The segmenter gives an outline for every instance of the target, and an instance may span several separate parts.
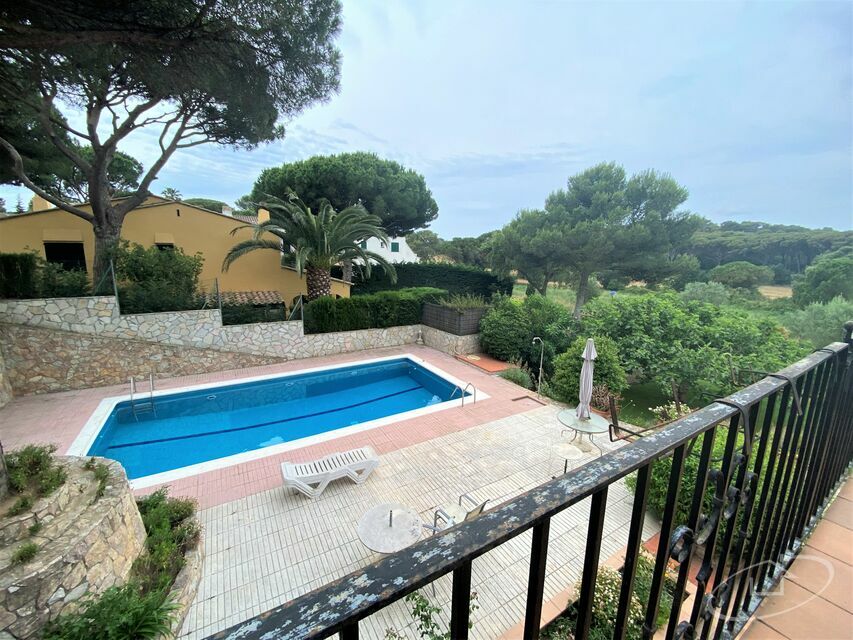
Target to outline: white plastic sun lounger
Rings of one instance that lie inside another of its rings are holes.
[[[281,466],[285,488],[298,491],[311,498],[315,498],[321,495],[328,485],[330,481],[347,477],[357,484],[362,484],[379,464],[379,457],[371,446],[368,446],[340,453],[335,453],[315,461],[304,463],[283,462]]]

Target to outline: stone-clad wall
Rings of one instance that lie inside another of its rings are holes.
[[[1,345],[0,346],[0,409],[12,399],[12,388],[10,383]]]
[[[66,611],[73,611],[85,594],[98,594],[110,587],[125,582],[134,561],[144,549],[146,533],[123,470],[117,462],[105,461],[111,472],[103,496],[96,497],[97,485],[91,471],[84,469],[84,459],[67,459],[69,474],[66,484],[72,489],[70,501],[66,501],[58,512],[43,518],[41,531],[23,540],[34,540],[40,547],[34,558],[25,564],[14,565],[9,561],[10,553],[21,541],[0,549],[0,638],[27,639],[40,638],[44,625]],[[54,495],[41,500],[51,502]]]
[[[15,393],[19,395],[86,388],[127,383],[129,376],[146,377],[153,372],[156,378],[171,377],[258,366],[280,362],[282,358],[153,343],[143,341],[114,338],[35,327],[5,324],[0,326],[0,347],[6,354],[8,379]]]
[[[119,315],[115,297],[100,297],[23,300],[0,300],[0,348],[6,356],[6,376],[0,364],[0,407],[4,396],[2,382],[5,376],[15,393],[26,394],[124,383],[130,375],[147,376],[150,371],[161,377],[256,366],[273,362],[416,343],[420,333],[426,345],[453,354],[471,353],[478,350],[478,335],[457,336],[429,327],[419,325],[304,335],[302,321],[278,322],[223,326],[219,309],[127,315]]]

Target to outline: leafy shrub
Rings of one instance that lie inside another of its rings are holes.
[[[682,403],[679,410],[674,401],[673,401],[663,405],[651,408],[651,411],[655,416],[659,422],[669,422],[675,420],[692,412],[694,410]]]
[[[805,270],[804,274],[797,276],[793,279],[793,298],[795,303],[801,307],[816,302],[828,302],[837,296],[841,296],[849,301],[853,301],[853,246],[847,246],[837,250],[821,254]]]
[[[531,329],[529,320],[523,310],[522,303],[508,297],[501,296],[495,298],[492,306],[483,317],[480,324],[480,343],[485,353],[505,362],[514,362],[520,359],[527,346],[527,342],[531,339]]]
[[[67,270],[58,264],[41,262],[38,273],[38,291],[40,296],[45,298],[60,297],[78,297],[91,295],[92,291],[86,271],[81,269]]]
[[[35,543],[27,542],[18,547],[13,553],[11,559],[11,564],[16,565],[25,564],[34,558],[38,552],[39,548]]]
[[[570,403],[578,402],[578,396],[581,370],[583,363],[582,355],[588,338],[578,337],[569,347],[567,351],[556,358],[554,364],[555,371],[550,384],[550,389],[557,399]],[[594,363],[594,382],[607,387],[611,394],[618,395],[628,387],[625,371],[620,362],[616,344],[607,337],[594,337],[597,355]]]
[[[319,298],[305,305],[304,314],[304,327],[306,333],[321,333],[420,324],[423,303],[436,301],[448,292],[443,290],[427,287],[421,287],[392,291],[385,291],[369,295],[335,299],[331,297]]]
[[[64,468],[57,464],[53,456],[56,450],[56,445],[29,445],[11,452],[5,455],[9,486],[14,493],[23,493],[31,490],[41,496],[49,495],[65,482],[67,474]]]
[[[83,601],[81,608],[75,612],[64,614],[48,625],[43,636],[44,640],[88,640],[95,638],[102,640],[151,640],[169,635],[171,625],[177,605],[168,600],[162,591],[144,593],[137,584],[131,582],[121,587],[113,587],[105,591],[98,597],[91,597]]]
[[[790,312],[784,315],[782,322],[795,336],[807,340],[816,348],[821,348],[832,342],[841,341],[844,323],[853,318],[853,300],[847,300],[841,296],[837,296],[827,303],[815,302],[808,305],[803,309]]]
[[[454,294],[448,297],[444,297],[437,301],[439,305],[460,311],[471,309],[479,309],[487,307],[488,303],[482,295],[476,294]]]
[[[114,261],[121,313],[143,313],[195,309],[200,308],[202,300],[198,290],[198,281],[204,258],[199,254],[188,256],[180,248],[162,250],[154,246],[147,248],[124,241],[115,250]]]
[[[480,340],[483,350],[497,359],[510,362],[520,361],[529,371],[538,371],[541,356],[545,377],[551,376],[554,356],[567,348],[576,332],[576,322],[566,307],[538,294],[533,294],[520,301],[502,296],[495,297],[492,308],[484,315],[480,327]],[[542,343],[532,343],[535,336],[542,338]]]
[[[774,273],[772,268],[753,264],[745,261],[737,261],[721,265],[710,270],[708,274],[710,280],[734,288],[754,289],[760,285],[767,284],[773,281]]]
[[[277,322],[287,320],[287,308],[283,305],[257,305],[245,304],[243,305],[228,305],[222,307],[222,321],[223,325],[229,325],[246,324],[268,322]]]
[[[36,521],[28,527],[28,535],[33,536],[37,535],[41,531],[43,527],[43,523],[40,521]]]
[[[33,504],[33,499],[29,496],[19,496],[15,501],[11,507],[7,510],[6,515],[12,517],[19,515],[29,510]]]
[[[452,294],[474,294],[489,298],[495,293],[510,294],[512,290],[513,280],[472,266],[440,263],[397,263],[395,267],[397,278],[396,283],[391,283],[390,278],[379,269],[372,270],[369,278],[365,278],[358,273],[354,274],[353,295],[361,295],[374,293],[380,291],[418,287],[430,287],[442,289]]]
[[[691,282],[686,284],[681,294],[682,298],[686,301],[693,301],[712,304],[718,306],[728,304],[731,299],[731,290],[724,285],[718,282],[713,281],[711,282]]]
[[[514,367],[500,372],[498,375],[502,378],[522,387],[526,389],[531,389],[533,385],[530,374],[525,370],[521,368],[516,368]]]
[[[582,329],[587,335],[609,337],[616,343],[620,359],[627,373],[636,376],[640,382],[654,382],[667,395],[671,395],[671,384],[675,380],[681,399],[689,400],[704,392],[720,396],[734,391],[726,354],[731,354],[736,367],[769,371],[776,371],[801,357],[809,350],[804,344],[794,339],[776,322],[756,318],[744,312],[725,307],[721,308],[702,303],[685,301],[675,293],[655,293],[642,296],[620,296],[594,299],[585,306],[581,320]]]
[[[35,253],[0,253],[0,299],[24,299],[37,297],[37,274],[38,260]]]
[[[144,591],[167,590],[185,563],[185,553],[197,543],[200,533],[197,523],[193,517],[197,507],[193,500],[168,497],[166,489],[161,489],[136,501],[147,533],[146,550],[134,563],[133,570]]]
[[[599,567],[592,604],[591,624],[588,637],[592,640],[603,640],[611,638],[616,620],[622,580],[621,572],[606,565]],[[650,598],[652,580],[654,572],[654,558],[642,551],[637,557],[633,591],[628,608],[625,639],[630,640],[639,640],[643,637],[642,630],[645,613],[645,607]],[[577,614],[575,602],[565,612],[546,627],[539,636],[545,640],[563,640],[574,637]],[[672,606],[675,587],[675,580],[669,572],[665,573],[656,623],[656,628],[660,628],[667,622]],[[580,592],[580,583],[576,583],[575,593]]]

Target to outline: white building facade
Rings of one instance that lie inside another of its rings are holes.
[[[386,243],[376,238],[371,238],[361,243],[361,247],[380,255],[388,261],[392,263],[413,262],[419,262],[419,258],[407,244],[405,237],[393,237]]]

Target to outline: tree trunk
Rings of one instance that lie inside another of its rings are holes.
[[[343,279],[347,282],[352,283],[353,269],[353,265],[352,260],[345,260],[341,263],[343,274]]]
[[[309,301],[325,296],[331,296],[331,285],[330,270],[310,265],[306,265],[306,273],[307,295]]]
[[[580,275],[573,316],[576,318],[580,318],[582,308],[587,299],[588,291],[588,287],[589,273],[583,272]]]
[[[92,279],[93,293],[102,295],[105,291],[109,295],[113,294],[112,280],[109,275],[110,262],[120,238],[120,227],[112,224],[99,224],[94,225],[95,249],[93,260],[93,275]]]

